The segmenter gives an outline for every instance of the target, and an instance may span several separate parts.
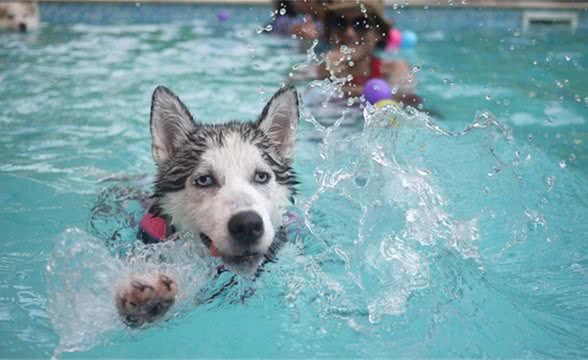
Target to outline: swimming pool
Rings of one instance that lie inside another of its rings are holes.
[[[201,6],[197,17],[168,23],[100,24],[47,24],[36,34],[0,34],[0,124],[0,212],[3,231],[0,259],[0,355],[4,357],[51,357],[61,340],[62,357],[564,357],[587,357],[588,319],[587,135],[588,99],[586,34],[540,28],[528,35],[513,29],[462,31],[414,26],[421,40],[416,51],[405,54],[415,67],[426,106],[439,114],[431,122],[420,114],[396,114],[404,123],[400,128],[379,127],[376,114],[366,127],[346,120],[338,127],[320,118],[321,108],[305,107],[296,163],[302,183],[294,211],[303,218],[279,258],[253,283],[242,280],[209,303],[179,308],[175,317],[163,324],[140,332],[130,332],[113,320],[107,285],[122,269],[112,256],[132,240],[131,217],[141,211],[134,201],[125,201],[129,189],[148,189],[152,166],[148,121],[150,95],[156,85],[165,84],[179,94],[196,117],[210,122],[255,118],[268,97],[283,83],[293,66],[308,60],[295,41],[257,34],[269,10],[262,7],[247,8],[245,15],[219,25],[214,18],[218,7]],[[297,84],[302,92],[312,85]]]

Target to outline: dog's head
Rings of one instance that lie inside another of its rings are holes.
[[[191,231],[197,236],[215,253],[222,257],[225,263],[240,271],[249,272],[255,269],[272,249],[276,235],[282,225],[282,219],[297,183],[292,166],[294,145],[299,116],[298,95],[294,87],[285,87],[278,91],[267,104],[256,122],[241,123],[237,122],[209,125],[194,121],[186,106],[169,89],[159,86],[153,93],[151,112],[152,153],[157,165],[157,173],[155,183],[155,195],[162,213],[170,217],[174,226]]]
[[[38,11],[38,4],[35,2],[20,1],[22,2],[0,2],[0,28],[15,31],[19,31],[23,32],[35,29],[38,27],[39,20]]]

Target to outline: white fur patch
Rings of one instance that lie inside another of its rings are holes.
[[[0,28],[2,29],[15,31],[34,30],[38,28],[39,22],[39,14],[37,2],[0,2]]]
[[[162,201],[167,214],[172,214],[172,221],[183,229],[206,234],[220,252],[226,255],[238,256],[243,250],[231,237],[228,230],[228,223],[232,216],[241,211],[254,211],[263,219],[264,233],[253,249],[246,250],[266,253],[273,242],[276,232],[282,224],[282,216],[286,211],[289,200],[289,188],[276,182],[271,168],[264,162],[261,151],[254,145],[244,141],[238,132],[226,134],[222,146],[214,145],[202,154],[198,168],[194,170],[193,175],[187,179],[185,188],[179,191],[167,194]],[[207,188],[199,188],[193,184],[193,178],[203,175],[212,175],[217,185]],[[253,181],[256,171],[264,171],[272,175],[271,180],[265,184],[258,184]]]

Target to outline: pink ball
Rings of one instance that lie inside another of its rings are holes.
[[[402,40],[402,32],[396,29],[391,29],[389,32],[388,36],[388,40],[387,47],[393,49],[397,49],[400,47]]]

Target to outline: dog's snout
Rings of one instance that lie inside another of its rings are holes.
[[[18,27],[19,29],[19,31],[24,32],[27,30],[27,25],[24,23],[20,23]]]
[[[234,239],[244,245],[252,244],[262,236],[264,231],[262,218],[254,211],[243,211],[245,212],[240,212],[232,216],[229,221],[228,226],[229,232]]]

